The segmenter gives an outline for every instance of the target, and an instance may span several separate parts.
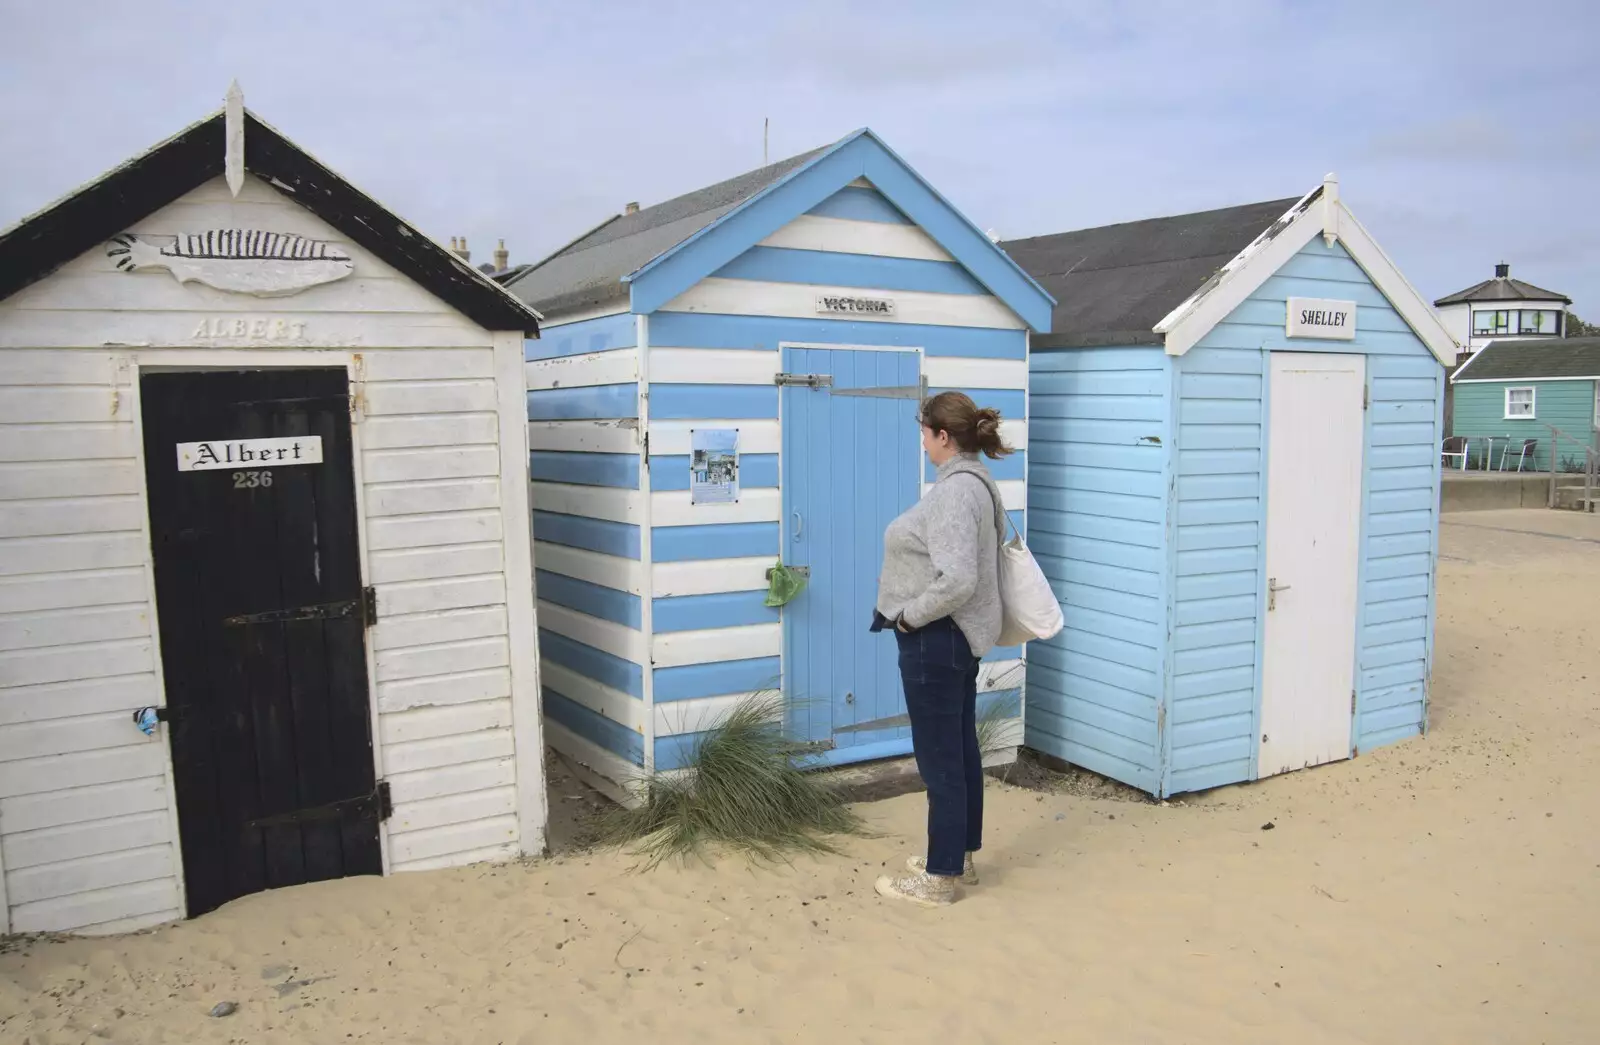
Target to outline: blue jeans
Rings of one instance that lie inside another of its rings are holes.
[[[976,688],[979,662],[957,624],[945,617],[909,634],[895,632],[899,647],[899,662],[918,770],[927,789],[929,811],[926,870],[933,875],[958,876],[963,872],[964,854],[981,849],[983,801],[983,774],[976,728]]]

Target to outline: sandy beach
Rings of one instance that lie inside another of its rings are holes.
[[[889,906],[872,893],[872,878],[919,845],[925,806],[920,794],[861,807],[880,837],[847,842],[847,855],[756,872],[739,860],[636,874],[622,853],[578,852],[524,864],[338,882],[248,897],[201,919],[126,938],[16,941],[0,959],[0,1042],[331,1042],[700,1043],[949,1041],[995,1043],[1589,1043],[1600,1037],[1600,830],[1600,517],[1534,511],[1448,515],[1442,529],[1438,636],[1430,735],[1342,763],[1161,804],[991,784],[984,884],[945,912]],[[232,1016],[207,1016],[219,1001],[238,1004]]]

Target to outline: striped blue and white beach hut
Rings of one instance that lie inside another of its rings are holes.
[[[544,313],[543,337],[527,343],[528,402],[543,697],[549,740],[618,798],[643,767],[665,770],[683,765],[698,735],[747,694],[779,689],[791,702],[790,726],[829,765],[908,754],[910,739],[891,640],[867,631],[886,524],[918,498],[932,477],[914,420],[919,396],[953,387],[1003,411],[1016,454],[992,465],[1010,513],[1024,527],[1029,334],[1048,328],[1053,299],[869,130],[828,146],[654,206],[614,216],[543,261],[503,276],[509,290]],[[983,703],[1010,724],[996,761],[1012,756],[1021,739],[1021,649],[995,650],[982,670]],[[779,562],[809,572],[808,588],[781,610],[764,605],[768,570]],[[736,482],[725,481],[730,452],[737,460]]]

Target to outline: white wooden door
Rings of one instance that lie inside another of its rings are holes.
[[[1268,579],[1259,770],[1261,777],[1349,757],[1352,725],[1357,609],[1357,580],[1363,464],[1365,360],[1363,356],[1281,352],[1270,355],[1266,569]]]

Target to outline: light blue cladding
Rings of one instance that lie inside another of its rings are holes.
[[[1426,687],[1432,656],[1440,442],[1442,435],[1443,368],[1345,249],[1314,238],[1180,360],[1179,562],[1191,580],[1180,586],[1175,644],[1202,642],[1206,649],[1175,660],[1171,790],[1189,790],[1253,776],[1260,700],[1260,638],[1265,599],[1259,549],[1265,531],[1265,432],[1271,408],[1263,393],[1269,354],[1278,350],[1365,354],[1370,405],[1366,418],[1353,747],[1356,752],[1419,734],[1426,722]],[[1357,338],[1350,343],[1286,339],[1282,323],[1290,296],[1354,300],[1358,305]],[[1252,652],[1252,715],[1246,718],[1235,683],[1243,680],[1245,650]],[[1247,624],[1257,634],[1249,646],[1243,640]],[[1246,552],[1258,559],[1246,568]]]
[[[1169,359],[1159,347],[1035,351],[1030,362],[1029,543],[1062,601],[1068,626],[1059,637],[1029,645],[1027,743],[1033,747],[1160,795],[1212,788],[1257,777],[1264,632],[1270,358],[1275,351],[1365,355],[1369,400],[1365,420],[1352,753],[1416,735],[1425,728],[1427,684],[1432,657],[1444,369],[1341,245],[1328,246],[1317,236],[1180,358]],[[1286,338],[1285,311],[1289,296],[1357,301],[1357,339],[1335,342]]]
[[[1035,351],[1029,363],[1030,396],[1028,516],[1030,546],[1062,604],[1067,626],[1054,638],[1028,644],[1026,742],[1032,748],[1150,791],[1157,790],[1160,766],[1159,710],[1165,677],[1167,556],[1166,516],[1170,435],[1170,364],[1160,348],[1130,347]]]

